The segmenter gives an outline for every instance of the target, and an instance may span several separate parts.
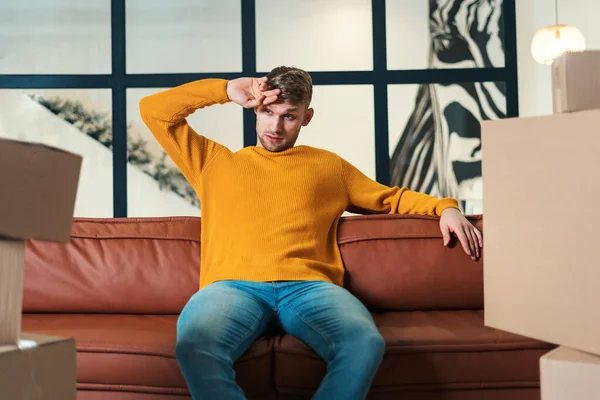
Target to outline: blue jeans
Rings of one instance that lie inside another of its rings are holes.
[[[365,306],[344,288],[322,281],[257,282],[243,281],[221,281],[208,285],[194,294],[184,308],[178,320],[177,329],[176,357],[194,400],[215,399],[224,400],[245,399],[243,391],[235,382],[234,362],[260,337],[274,324],[280,325],[284,331],[302,340],[327,362],[327,374],[313,398],[327,400],[343,399],[350,400],[365,398],[384,354],[385,344]]]

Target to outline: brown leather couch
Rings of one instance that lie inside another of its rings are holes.
[[[187,300],[198,288],[200,251],[198,218],[175,217],[171,218],[82,219],[74,220],[72,240],[67,244],[32,241],[26,247],[23,330],[76,338],[78,400],[178,400],[190,398],[174,355],[177,317]],[[539,357],[554,346],[485,327],[483,323],[483,284],[482,261],[473,262],[457,244],[452,248],[443,248],[438,219],[412,216],[361,216],[343,218],[337,235],[347,270],[345,286],[369,307],[387,344],[387,352],[373,384],[369,399],[525,400],[539,398]],[[250,399],[309,399],[325,374],[325,363],[301,341],[281,332],[258,340],[236,364],[237,379]],[[483,222],[481,215],[470,218],[480,229]]]

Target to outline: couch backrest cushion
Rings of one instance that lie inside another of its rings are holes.
[[[118,313],[178,314],[191,296],[198,290],[200,262],[200,219],[192,217],[166,217],[160,218],[74,219],[71,242],[66,244],[37,241],[28,241],[26,246],[23,308],[25,312]],[[338,239],[344,263],[347,269],[345,286],[371,308],[385,310],[450,309],[483,309],[483,282],[482,261],[474,262],[465,254],[459,245],[449,249],[443,247],[438,220],[434,218],[409,216],[386,216],[343,217],[338,233]],[[482,218],[472,218],[473,223],[481,228]]]
[[[200,218],[168,217],[162,218],[88,219],[76,218],[73,224],[71,240],[68,244],[37,241],[29,241],[26,246],[23,308],[25,312],[122,313],[174,314],[179,313],[191,295],[198,290],[200,255],[199,246]]]
[[[450,248],[444,247],[438,219],[429,217],[400,215],[350,216],[339,226],[338,241],[346,269],[345,287],[371,308],[385,310],[475,309],[483,309],[483,259],[474,261],[466,255],[458,241],[454,237]],[[483,222],[482,216],[469,216],[469,220],[481,231]]]

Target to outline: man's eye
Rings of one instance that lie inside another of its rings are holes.
[[[293,120],[294,118],[294,116],[289,114],[284,117],[290,120]]]

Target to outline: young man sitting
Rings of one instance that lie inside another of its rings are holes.
[[[373,213],[438,215],[445,245],[449,244],[451,232],[456,234],[466,252],[474,259],[479,257],[482,244],[481,234],[459,211],[456,200],[448,198],[440,199],[404,188],[385,186],[370,179],[349,163],[332,152],[307,146],[294,146],[302,128],[310,123],[314,113],[311,107],[312,81],[309,74],[297,68],[277,67],[264,78],[209,79],[188,83],[142,99],[140,109],[144,121],[199,195],[202,207],[200,290],[191,297],[178,319],[176,357],[194,399],[244,399],[244,393],[235,381],[234,362],[273,324],[305,342],[327,362],[327,373],[314,399],[365,399],[384,353],[385,343],[365,306],[342,287],[344,268],[336,239],[338,222],[345,210]],[[230,101],[255,110],[258,144],[235,152],[195,132],[185,118],[199,109]]]

